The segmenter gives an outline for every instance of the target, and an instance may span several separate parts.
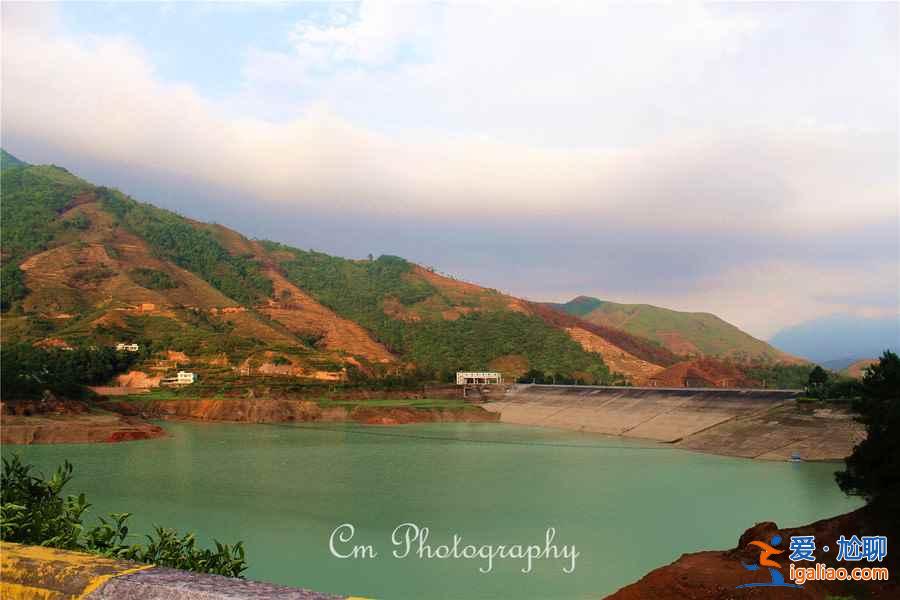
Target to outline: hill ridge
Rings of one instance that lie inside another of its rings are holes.
[[[644,303],[624,304],[581,295],[566,303],[550,304],[557,310],[577,316],[591,323],[617,328],[660,344],[675,354],[690,357],[718,357],[747,362],[760,360],[769,361],[803,362],[783,352],[741,330],[737,327],[712,313],[679,311]]]
[[[610,383],[641,379],[678,361],[679,357],[664,345],[610,324],[592,322],[542,304],[448,277],[399,257],[387,255],[368,260],[352,260],[265,240],[253,240],[225,226],[201,222],[136,200],[117,190],[89,183],[60,167],[22,164],[2,169],[2,208],[3,342],[113,345],[120,341],[138,341],[154,353],[174,352],[196,363],[250,375],[268,375],[333,381],[423,373],[447,381],[457,369],[501,368],[509,378],[537,371],[559,380]]]

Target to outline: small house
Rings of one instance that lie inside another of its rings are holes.
[[[456,385],[479,385],[502,384],[502,374],[498,372],[457,372],[456,377]]]
[[[196,382],[196,374],[192,372],[182,371],[178,371],[175,377],[169,377],[162,379],[161,384],[164,385],[189,385]]]

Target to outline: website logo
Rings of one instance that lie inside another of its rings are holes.
[[[780,571],[781,565],[769,557],[776,555],[781,554],[785,551],[777,548],[781,543],[782,539],[780,535],[776,534],[770,539],[770,543],[756,540],[749,543],[748,546],[754,546],[760,549],[758,564],[750,564],[742,563],[743,567],[749,571],[758,571],[764,567],[768,569],[770,581],[764,582],[747,583],[737,586],[737,588],[766,587],[776,587],[799,588],[803,586],[785,582],[784,577]]]
[[[809,535],[791,536],[789,546],[790,553],[789,558],[788,583],[781,571],[781,564],[770,558],[786,552],[778,548],[783,538],[778,534],[774,534],[768,543],[761,541],[752,541],[748,545],[759,549],[759,556],[757,564],[742,563],[743,568],[749,571],[759,571],[764,568],[768,570],[769,580],[738,585],[737,588],[770,587],[801,588],[806,581],[888,581],[890,576],[889,568],[878,566],[829,566],[822,562],[818,562],[816,557],[817,545],[815,536]],[[837,549],[837,555],[835,559],[838,563],[880,563],[887,557],[887,537],[880,535],[846,536],[842,534],[835,542]],[[831,549],[826,545],[821,548],[826,554]]]

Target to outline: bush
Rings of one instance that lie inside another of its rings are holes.
[[[154,269],[148,268],[140,267],[131,270],[129,274],[134,281],[143,287],[154,290],[161,290],[172,289],[178,286],[178,282],[173,279],[168,273]]]
[[[3,265],[0,271],[0,311],[6,311],[10,309],[16,301],[23,298],[27,295],[28,290],[24,282],[24,274],[15,263],[8,263]]]
[[[195,536],[191,533],[182,536],[175,530],[156,526],[154,533],[146,536],[147,544],[126,544],[129,513],[112,513],[108,518],[98,517],[99,523],[87,528],[83,523],[84,514],[90,506],[83,495],[62,497],[62,491],[72,478],[73,466],[66,461],[48,480],[30,474],[32,466],[23,463],[15,454],[10,460],[3,458],[0,513],[0,539],[5,541],[87,552],[119,559],[130,560],[198,572],[240,577],[247,567],[242,541],[232,545],[215,542],[215,549],[197,548]]]

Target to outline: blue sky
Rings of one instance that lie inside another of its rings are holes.
[[[239,92],[241,81],[234,74],[240,72],[248,48],[252,47],[272,51],[286,52],[290,49],[289,34],[296,21],[320,18],[328,6],[314,3],[265,5],[255,4],[225,3],[214,5],[197,2],[174,3],[138,2],[132,3],[110,2],[67,2],[60,4],[59,14],[65,28],[75,35],[123,35],[131,37],[146,50],[160,77],[167,80],[187,82],[197,87],[200,92],[211,97],[224,97]]]
[[[716,313],[762,337],[808,318],[837,313],[884,317],[897,315],[900,268],[898,232],[898,4],[862,3],[620,5],[571,2],[557,8],[531,4],[93,3],[5,4],[3,10],[3,146],[30,162],[62,164],[87,178],[198,219],[221,222],[248,234],[343,255],[398,254],[470,280],[538,300],[563,300],[579,294]]]

